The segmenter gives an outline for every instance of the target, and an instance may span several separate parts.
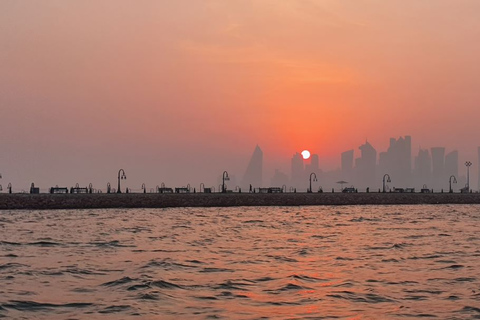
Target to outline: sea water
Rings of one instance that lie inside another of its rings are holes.
[[[428,318],[451,319],[480,319],[480,205],[421,205],[414,206],[258,207],[208,208],[11,211],[0,212],[0,318],[17,319],[393,319]]]

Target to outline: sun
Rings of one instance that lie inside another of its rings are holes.
[[[305,150],[301,152],[302,155],[304,160],[306,160],[310,158],[310,152],[307,150]]]

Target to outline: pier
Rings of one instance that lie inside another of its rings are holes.
[[[480,193],[362,193],[357,193],[201,193],[177,194],[146,193],[77,194],[0,194],[0,210],[39,210],[62,209],[90,209],[113,208],[159,208],[182,207],[223,207],[246,206],[304,206],[327,205],[406,205],[429,204],[480,204]]]

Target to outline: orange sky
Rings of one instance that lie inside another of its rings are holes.
[[[306,148],[320,155],[321,166],[329,170],[338,167],[340,151],[355,149],[367,139],[380,151],[386,150],[389,137],[412,135],[414,155],[419,147],[445,146],[448,150],[459,149],[461,158],[476,159],[476,148],[479,144],[480,88],[480,2],[476,0],[300,0],[280,1],[276,0],[74,1],[41,1],[5,0],[0,3],[0,171],[5,179],[27,187],[32,180],[46,186],[113,182],[119,167],[131,173],[131,184],[159,184],[163,181],[178,185],[213,181],[226,169],[241,178],[251,153],[258,142],[266,154],[267,176],[276,167],[288,173],[291,154]]]

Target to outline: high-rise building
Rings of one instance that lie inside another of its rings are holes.
[[[248,188],[250,184],[255,188],[262,187],[263,163],[263,152],[257,144],[248,165],[247,169],[243,178],[242,185],[243,188]]]
[[[341,175],[342,175],[341,179],[344,180],[348,181],[353,183],[353,168],[354,154],[354,150],[350,150],[343,152],[341,155]]]
[[[432,171],[431,167],[432,161],[428,149],[419,149],[418,155],[415,157],[414,178],[414,183],[416,187],[422,187],[425,185],[428,187],[431,183],[431,171]]]
[[[305,174],[307,174],[314,173],[318,175],[320,170],[319,167],[319,158],[317,154],[312,154],[310,158],[310,163],[305,166]]]
[[[458,167],[459,169],[458,162],[458,151],[455,150],[448,153],[445,157],[445,164],[444,179],[445,177],[448,182],[449,177],[453,175],[457,178],[458,178]]]
[[[432,163],[432,184],[431,188],[438,189],[445,187],[446,183],[447,182],[443,183],[445,179],[445,147],[435,147],[431,149]]]
[[[393,184],[400,187],[409,187],[411,183],[411,136],[405,136],[398,139],[390,138],[390,145],[387,151],[380,154],[379,161],[379,169],[390,175]]]
[[[284,185],[286,186],[288,183],[288,176],[282,172],[280,170],[276,169],[274,175],[271,180],[271,186],[274,187],[281,187]]]
[[[306,185],[304,177],[305,176],[304,163],[303,158],[301,154],[297,152],[293,156],[291,160],[291,183],[293,187],[297,188],[306,189]]]
[[[375,180],[376,176],[376,165],[377,153],[374,147],[367,141],[367,142],[359,147],[361,152],[361,156],[355,160],[357,181],[360,187],[367,187],[372,188],[378,185]]]

